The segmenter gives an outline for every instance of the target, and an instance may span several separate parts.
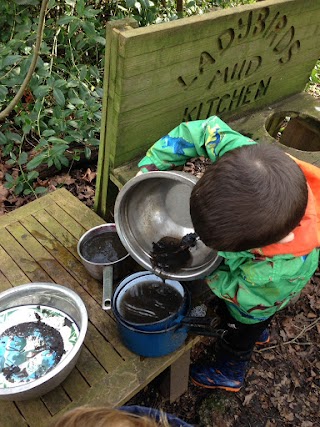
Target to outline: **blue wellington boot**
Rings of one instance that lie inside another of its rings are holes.
[[[248,361],[242,361],[231,359],[225,359],[223,360],[217,361],[207,365],[195,365],[191,366],[191,379],[194,384],[209,389],[223,389],[227,391],[238,392],[243,385],[246,372],[248,365]]]
[[[270,342],[270,333],[268,328],[266,328],[261,334],[255,344],[258,345],[264,345]]]

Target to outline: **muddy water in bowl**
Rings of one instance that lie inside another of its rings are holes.
[[[135,286],[130,288],[123,296],[120,300],[118,310],[125,321],[132,323],[147,324],[159,321],[166,318],[176,312],[177,309],[181,304],[183,300],[183,296],[178,290],[164,282],[153,282],[147,281],[139,283]]]
[[[82,247],[82,256],[87,260],[93,263],[101,264],[112,263],[117,261],[127,255],[127,253],[125,249],[119,240],[118,236],[114,234],[108,233],[99,235],[93,236],[84,243]]]
[[[93,228],[87,231],[80,239],[78,243],[77,249],[82,263],[92,277],[103,282],[103,295],[102,308],[108,311],[111,307],[111,300],[113,292],[113,282],[120,277],[121,272],[126,271],[126,264],[130,257],[120,240],[117,233],[115,224],[111,223],[107,223]]]

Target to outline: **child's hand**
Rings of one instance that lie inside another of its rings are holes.
[[[140,169],[135,176],[138,176],[143,174],[143,173]]]

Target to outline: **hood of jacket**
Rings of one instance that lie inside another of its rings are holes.
[[[320,246],[320,170],[318,167],[295,158],[291,156],[302,170],[306,178],[308,186],[308,201],[305,214],[300,223],[293,231],[294,235],[294,239],[290,242],[286,243],[276,243],[261,248],[253,250],[250,252],[269,257],[278,255],[290,254],[296,256],[301,256],[306,255],[316,248]]]

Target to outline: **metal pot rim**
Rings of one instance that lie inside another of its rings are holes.
[[[174,282],[178,283],[181,287],[183,291],[181,303],[174,313],[166,317],[155,322],[145,323],[137,323],[128,321],[123,318],[119,311],[117,306],[118,298],[121,292],[125,290],[126,287],[130,288],[133,281],[139,282],[140,280],[145,281],[145,276],[149,280],[153,280],[162,279],[150,272],[146,272],[148,274],[134,274],[131,276],[133,277],[129,276],[120,283],[115,292],[113,296],[112,303],[112,309],[114,314],[123,326],[127,326],[133,330],[147,332],[154,332],[158,331],[171,330],[175,327],[177,327],[176,319],[182,315],[181,313],[184,309],[188,310],[190,305],[190,297],[188,289],[183,284],[176,280],[166,279],[166,282]],[[157,326],[162,324],[167,325],[173,325],[168,328],[154,330],[151,328],[157,328]]]
[[[81,246],[83,243],[93,231],[100,229],[109,228],[113,228],[112,232],[116,233],[118,235],[115,223],[106,223],[93,227],[88,230],[82,235],[78,241],[77,246],[77,252],[82,261],[89,264],[89,265],[96,266],[111,266],[115,264],[119,263],[129,257],[130,255],[129,253],[115,261],[106,263],[93,262],[88,260],[82,255],[81,250]],[[127,251],[125,247],[123,248]]]
[[[55,377],[61,375],[62,371],[67,368],[81,350],[87,330],[88,324],[88,316],[86,308],[82,300],[76,292],[64,286],[53,283],[38,282],[31,283],[20,285],[0,293],[0,302],[1,299],[16,295],[26,290],[29,294],[40,290],[47,291],[58,291],[62,295],[70,297],[72,301],[76,304],[81,314],[81,320],[82,324],[78,325],[79,329],[79,336],[77,341],[74,346],[66,356],[62,362],[57,364],[53,369],[41,377],[28,383],[10,388],[0,389],[0,399],[5,398],[7,399],[14,396],[18,399],[24,397],[24,393],[27,395],[31,394],[37,388],[39,388]],[[19,304],[11,305],[11,304],[3,308],[5,309],[15,306],[19,306]],[[77,322],[73,319],[76,324]]]

